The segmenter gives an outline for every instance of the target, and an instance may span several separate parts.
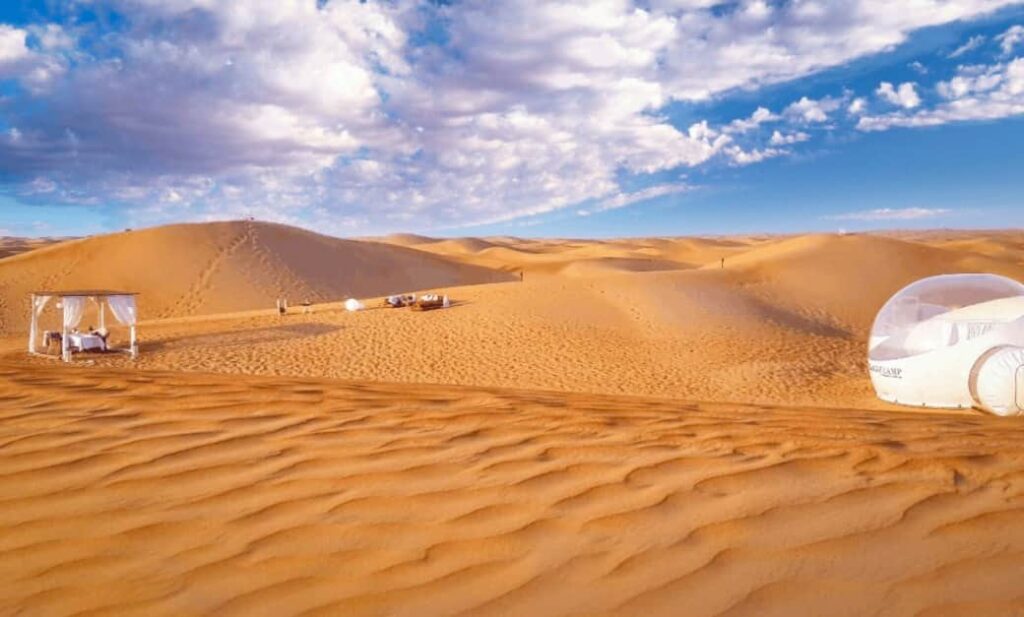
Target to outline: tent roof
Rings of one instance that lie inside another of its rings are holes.
[[[85,289],[87,290],[44,291],[33,291],[31,295],[44,296],[75,297],[109,296],[130,295],[138,295],[138,292],[94,289],[96,290]]]

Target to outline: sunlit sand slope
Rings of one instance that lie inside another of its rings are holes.
[[[277,298],[286,297],[295,305],[307,299],[313,301],[341,300],[349,296],[380,295],[440,285],[462,285],[509,280],[512,276],[403,247],[364,241],[343,240],[281,225],[245,221],[171,226],[98,236],[57,244],[0,261],[0,333],[26,329],[28,293],[40,289],[115,288],[140,292],[140,308],[147,317],[171,317],[273,307]]]
[[[525,615],[1012,615],[1024,610],[1020,574],[1024,556],[1024,424],[985,417],[675,403],[663,400],[441,387],[330,383],[324,381],[52,368],[30,369],[0,365],[0,615]]]
[[[456,304],[451,309],[428,313],[383,309],[348,314],[337,305],[318,306],[312,314],[230,316],[141,326],[142,354],[134,364],[122,356],[88,358],[102,365],[401,382],[438,383],[674,397],[697,400],[864,407],[882,406],[873,393],[864,363],[870,324],[881,305],[902,286],[924,276],[946,272],[991,271],[1024,280],[1024,264],[971,251],[947,249],[885,237],[816,235],[757,242],[721,262],[681,269],[627,272],[596,269],[592,250],[585,261],[563,266],[559,274],[526,276],[525,282],[436,288],[450,294]],[[25,342],[19,337],[0,344],[11,353],[20,354]],[[143,303],[142,317],[152,317]]]

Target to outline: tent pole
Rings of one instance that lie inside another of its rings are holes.
[[[130,345],[131,355],[134,360],[137,356],[136,326],[133,324],[130,328]]]
[[[70,362],[70,353],[68,335],[68,329],[66,325],[62,323],[62,335],[61,339],[62,353],[62,358],[64,362]]]
[[[105,301],[102,300],[98,301],[99,309],[99,327],[101,330],[105,330]]]
[[[31,306],[30,307],[31,315],[28,348],[29,353],[35,353],[35,343],[37,328],[36,305],[36,298],[35,294],[31,294],[30,296]]]

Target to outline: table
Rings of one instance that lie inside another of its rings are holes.
[[[73,333],[68,335],[69,347],[83,351],[92,350],[105,350],[105,344],[103,340],[99,335],[84,333]]]

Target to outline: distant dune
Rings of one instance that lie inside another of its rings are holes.
[[[598,276],[609,273],[694,268],[750,248],[759,240],[741,239],[670,238],[645,238],[612,240],[554,239],[524,239],[511,237],[461,238],[438,240],[402,234],[381,238],[382,242],[403,245],[488,268],[544,275]]]
[[[0,260],[0,329],[9,332],[23,329],[27,320],[27,293],[37,289],[109,288],[140,291],[140,309],[145,318],[187,316],[274,307],[276,297],[286,297],[294,305],[306,300],[322,302],[440,287],[459,286],[508,280],[511,276],[404,247],[365,241],[343,240],[281,225],[249,222],[177,225],[105,235],[61,243]]]
[[[68,238],[51,237],[33,238],[0,236],[0,259],[16,255],[60,242],[68,240]]]
[[[368,240],[375,241],[379,241],[383,243],[405,246],[411,246],[435,242],[437,239],[426,236],[408,233],[398,233],[378,238],[365,238]]]
[[[872,393],[864,366],[868,330],[876,312],[890,295],[910,282],[931,274],[974,271],[998,272],[1024,281],[1024,261],[1014,248],[1021,234],[944,234],[940,237],[860,234],[719,238],[651,238],[604,240],[399,238],[416,242],[415,248],[370,241],[344,241],[278,225],[228,223],[171,227],[98,237],[50,247],[0,261],[1,294],[14,333],[24,330],[24,296],[32,287],[104,285],[140,290],[143,318],[223,313],[219,318],[144,326],[143,351],[136,367],[266,374],[681,397],[689,399],[882,408]],[[258,315],[231,315],[238,310],[272,307],[275,296],[337,302],[349,295],[365,297],[442,286],[456,301],[455,309],[427,315],[396,310],[346,314],[335,305],[319,306],[314,314],[279,319],[270,309]],[[98,363],[126,364],[123,358],[97,358]],[[10,350],[22,347],[21,336],[8,342]]]
[[[860,329],[868,329],[879,307],[898,289],[918,279],[939,274],[963,272],[989,272],[1024,279],[1024,266],[1014,260],[965,250],[955,245],[930,246],[924,243],[863,234],[832,235],[814,234],[769,243],[726,260],[728,269],[737,273],[738,281],[746,285],[761,284],[770,290],[781,305],[809,307]]]

